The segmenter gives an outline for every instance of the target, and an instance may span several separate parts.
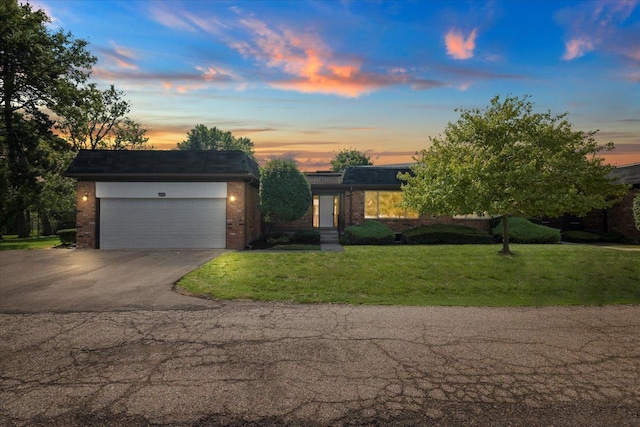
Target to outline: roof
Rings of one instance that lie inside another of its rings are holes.
[[[624,184],[633,184],[635,185],[640,184],[640,163],[630,164],[632,165],[619,166],[612,170],[610,174],[611,177],[617,178]]]
[[[408,166],[403,165],[401,166],[349,166],[344,170],[342,178],[342,184],[346,186],[364,186],[387,187],[395,187],[399,188],[402,183],[397,177],[398,173],[412,172]]]
[[[306,173],[305,175],[310,185],[315,186],[339,186],[341,183],[342,172],[312,172],[310,173]]]
[[[259,172],[257,163],[243,151],[185,150],[162,151],[158,150],[81,150],[77,155],[65,173],[66,176],[85,180],[136,180],[140,181],[151,180],[169,180],[173,179],[189,181],[248,181],[257,183]]]

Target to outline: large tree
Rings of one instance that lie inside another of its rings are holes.
[[[185,140],[177,144],[178,150],[237,150],[244,151],[252,157],[254,157],[254,144],[249,138],[243,137],[237,138],[229,131],[224,131],[214,126],[210,128],[202,124],[197,124],[194,128],[189,131]]]
[[[268,227],[274,223],[294,221],[303,217],[311,205],[312,195],[309,182],[304,175],[297,167],[293,160],[273,159],[266,164],[260,171],[259,206]]]
[[[412,173],[398,175],[403,180],[404,204],[423,213],[447,215],[484,214],[503,217],[503,247],[501,253],[510,254],[507,219],[511,216],[558,216],[568,213],[583,215],[593,209],[610,207],[624,194],[626,186],[613,183],[608,176],[613,167],[605,165],[598,152],[613,149],[613,144],[598,145],[594,138],[595,132],[576,131],[566,118],[566,114],[555,115],[550,112],[536,113],[529,98],[507,97],[503,99],[496,95],[487,108],[459,109],[460,117],[458,121],[447,125],[443,136],[431,138],[431,147],[418,153]]]
[[[104,90],[98,89],[96,85],[92,83],[80,90],[70,104],[61,109],[60,113],[61,119],[57,127],[61,130],[76,150],[83,149],[145,149],[148,139],[145,135],[147,129],[126,115],[130,112],[130,103],[124,97],[124,93],[118,90],[112,85]]]
[[[340,150],[336,155],[333,160],[330,161],[331,167],[332,172],[340,172],[344,170],[347,166],[355,166],[372,165],[370,157],[359,151],[352,148]]]
[[[97,59],[86,49],[87,41],[77,39],[61,30],[51,32],[46,25],[50,20],[42,10],[33,11],[28,4],[19,5],[17,1],[1,0],[0,5],[0,20],[2,27],[0,34],[0,108],[2,112],[2,120],[0,124],[0,160],[4,163],[0,168],[8,180],[6,185],[10,192],[6,197],[11,197],[14,226],[22,237],[29,234],[28,210],[37,191],[37,169],[35,165],[37,148],[43,137],[47,140],[50,123],[43,111],[47,110],[58,113],[76,97],[78,89],[88,78],[90,69]]]

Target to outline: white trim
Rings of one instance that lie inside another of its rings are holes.
[[[227,182],[96,182],[96,197],[101,199],[104,198],[124,198],[147,199],[156,199],[160,198],[169,199],[192,199],[227,198]]]

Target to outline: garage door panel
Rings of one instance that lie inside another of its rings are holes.
[[[100,246],[105,249],[135,249],[160,248],[173,249],[224,248],[226,244],[226,199],[152,199],[111,198],[100,200]]]

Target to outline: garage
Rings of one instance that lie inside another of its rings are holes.
[[[99,216],[100,221],[99,232],[100,247],[104,249],[195,249],[226,248],[226,183],[180,183],[174,182],[160,183],[112,182],[96,182],[96,195],[100,199]]]
[[[77,179],[76,245],[80,248],[115,249],[241,249],[261,235],[261,217],[258,207],[259,172],[256,162],[245,153],[238,151],[137,151],[81,150],[68,169],[65,175]]]

